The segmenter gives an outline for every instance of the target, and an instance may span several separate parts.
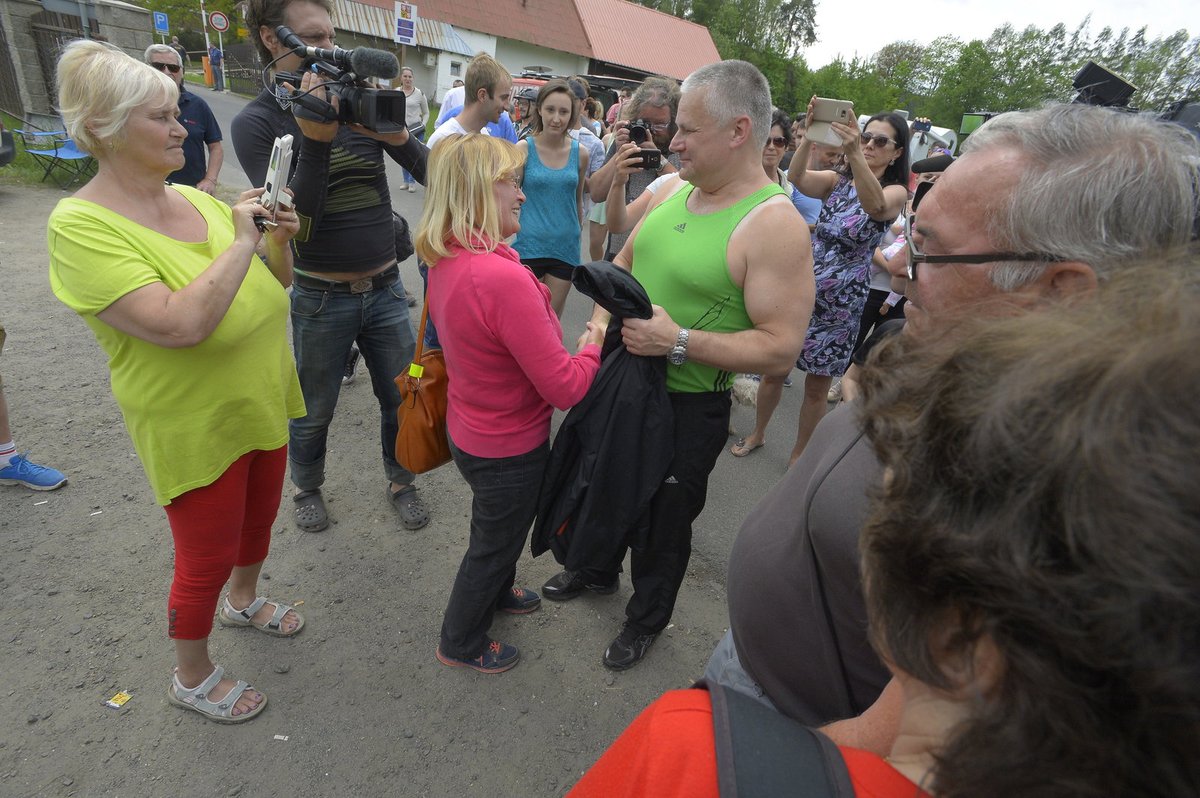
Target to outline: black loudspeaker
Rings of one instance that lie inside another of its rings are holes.
[[[1181,100],[1173,104],[1160,117],[1166,121],[1178,123],[1186,128],[1195,136],[1200,137],[1200,103],[1188,103]]]
[[[1078,92],[1073,102],[1084,104],[1111,107],[1123,107],[1128,105],[1128,101],[1137,88],[1114,73],[1090,60],[1080,70],[1074,78],[1073,88]]]

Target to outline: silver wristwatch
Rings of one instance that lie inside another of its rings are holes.
[[[673,365],[679,366],[684,365],[687,359],[687,349],[689,338],[690,330],[685,328],[681,328],[677,336],[676,342],[668,354],[668,362]]]

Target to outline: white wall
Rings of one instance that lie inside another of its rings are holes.
[[[496,56],[497,38],[493,35],[456,26],[455,30],[466,43],[476,52],[485,52],[492,56]]]
[[[445,93],[453,84],[454,80],[463,78],[471,56],[442,51],[438,55],[438,63],[436,69],[436,93],[431,93],[430,97],[440,103]],[[455,30],[468,45],[476,52],[484,52],[495,55],[497,38],[491,35],[456,27]],[[453,73],[456,64],[458,74]]]
[[[512,74],[520,74],[526,66],[549,66],[551,73],[564,76],[587,73],[589,63],[587,58],[560,51],[510,39],[500,39],[496,46],[495,56]]]
[[[456,31],[475,52],[485,52],[492,55],[506,67],[510,73],[519,74],[527,66],[537,65],[548,66],[553,74],[563,75],[586,74],[589,62],[587,58],[523,42],[501,38],[477,31],[456,27]],[[436,92],[430,96],[440,102],[446,91],[452,86],[455,79],[463,77],[470,57],[452,53],[440,52],[436,72]],[[455,62],[460,65],[459,75],[452,74],[452,66]]]

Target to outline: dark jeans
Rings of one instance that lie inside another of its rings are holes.
[[[426,134],[426,129],[423,125],[415,129],[410,128],[409,130],[410,136],[415,138],[420,141],[424,142]],[[403,179],[405,184],[411,184],[416,182],[414,177],[406,170],[402,169]]]
[[[380,411],[380,441],[386,479],[402,486],[414,482],[414,475],[395,460],[395,441],[398,429],[397,410],[401,399],[393,378],[408,367],[416,346],[403,285],[398,275],[394,284],[358,294],[313,289],[296,283],[292,288],[292,313],[294,352],[307,415],[290,421],[289,457],[293,484],[301,490],[317,489],[324,483],[327,434],[338,399],[350,344],[357,343],[369,373]]]
[[[691,394],[671,392],[670,399],[674,415],[674,455],[666,479],[651,500],[649,536],[644,550],[632,549],[631,574],[634,592],[627,605],[626,612],[629,628],[639,634],[658,633],[669,624],[690,557],[693,523],[705,507],[708,478],[727,442],[731,403],[729,392]],[[609,584],[617,578],[624,552],[620,557],[601,568],[582,571],[590,583]]]
[[[462,451],[451,440],[450,445],[455,464],[473,492],[469,545],[455,579],[441,629],[440,646],[442,653],[451,657],[467,659],[480,656],[488,642],[487,634],[499,601],[514,585],[517,561],[525,545],[536,511],[539,492],[549,454],[548,440],[526,454],[499,458],[477,457]]]
[[[880,313],[884,302],[891,292],[877,289],[870,289],[860,322],[860,326],[853,350],[858,350],[862,345],[871,329],[876,326],[892,319],[904,318],[904,306],[907,301],[903,298],[885,314]]]

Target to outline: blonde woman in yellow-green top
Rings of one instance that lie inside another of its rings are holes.
[[[292,264],[289,241],[299,228],[297,215],[280,209],[269,232],[260,232],[255,220],[268,214],[258,201],[262,189],[245,192],[232,209],[202,191],[163,183],[182,163],[186,129],[178,122],[177,89],[171,78],[103,43],[79,40],[66,48],[58,64],[59,105],[71,137],[98,160],[98,174],[74,196],[61,201],[49,220],[50,280],[55,295],[85,320],[108,357],[112,390],[158,503],[165,506],[175,545],[175,570],[167,610],[169,636],[174,640],[177,664],[168,689],[168,701],[226,724],[251,719],[265,709],[266,697],[246,682],[228,679],[209,657],[207,642],[219,599],[219,620],[227,626],[254,627],[276,636],[296,635],[304,621],[292,607],[257,596],[257,584],[280,500],[286,460],[287,419],[304,415],[304,406],[286,334]]]

